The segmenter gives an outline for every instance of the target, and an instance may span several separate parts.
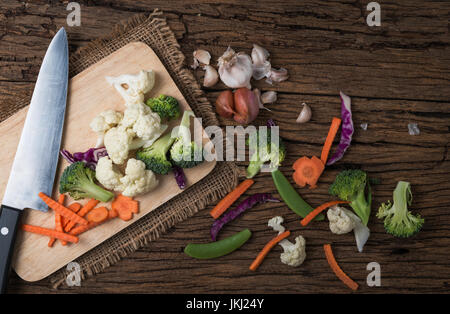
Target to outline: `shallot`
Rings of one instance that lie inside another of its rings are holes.
[[[234,96],[234,107],[235,113],[233,117],[235,121],[241,124],[247,124],[255,120],[259,113],[259,107],[260,101],[257,96],[255,92],[247,88],[240,88],[235,91]]]
[[[222,92],[221,92],[218,97],[215,103],[216,111],[220,116],[226,118],[230,118],[233,116],[234,112],[234,101],[233,94],[230,90],[226,90]]]

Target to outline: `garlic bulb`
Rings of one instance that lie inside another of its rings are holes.
[[[203,84],[203,86],[207,87],[211,87],[215,85],[218,81],[219,80],[219,76],[217,70],[213,67],[210,65],[206,65],[202,68],[205,70],[205,74]]]
[[[232,48],[228,47],[224,54],[219,58],[218,62],[219,70],[219,74],[220,78],[224,84],[231,88],[238,88],[245,87],[250,89],[251,87],[250,80],[252,76],[253,72],[252,63],[250,56],[244,53],[236,53]]]
[[[305,103],[302,104],[303,107],[297,119],[296,120],[297,123],[304,123],[309,121],[312,115],[311,108]]]

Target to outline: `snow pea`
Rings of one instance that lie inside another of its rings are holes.
[[[281,197],[288,207],[298,215],[304,218],[310,213],[313,209],[309,204],[304,201],[287,179],[279,170],[272,171],[272,177],[275,185]],[[324,215],[320,213],[314,220],[320,221],[324,219]]]
[[[233,235],[223,239],[219,241],[203,244],[197,244],[191,243],[186,246],[184,250],[185,254],[191,257],[199,259],[209,259],[219,257],[230,253],[241,247],[251,236],[251,232],[249,229],[245,229]]]

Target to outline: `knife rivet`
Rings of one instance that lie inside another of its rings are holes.
[[[5,236],[9,233],[9,229],[6,227],[4,227],[0,229],[0,233],[4,236]]]

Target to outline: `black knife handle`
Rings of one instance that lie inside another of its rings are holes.
[[[8,206],[1,205],[0,220],[0,294],[5,293],[6,287],[8,281],[10,269],[10,264],[14,249],[14,245],[17,231],[22,211]]]

